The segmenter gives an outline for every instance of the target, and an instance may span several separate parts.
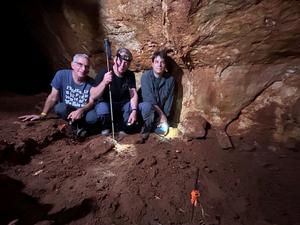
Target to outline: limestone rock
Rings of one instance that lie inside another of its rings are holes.
[[[233,147],[230,137],[228,135],[225,130],[218,128],[220,129],[215,129],[217,139],[219,144],[222,148],[223,149],[225,150],[230,149]]]
[[[280,142],[288,143],[290,139],[298,140],[300,143],[300,133],[299,118],[300,114],[299,110],[300,106],[300,82],[299,75],[295,75],[291,76],[287,76],[284,80],[275,82],[268,88],[263,91],[251,104],[243,109],[238,119],[228,126],[228,131],[231,135],[246,134],[249,128],[255,128],[257,132],[263,135],[265,129],[273,131],[273,137],[268,137]]]
[[[192,112],[190,112],[180,125],[180,129],[184,135],[185,136],[189,138],[203,138],[206,136],[206,132],[207,122],[205,119],[200,116],[200,113]]]

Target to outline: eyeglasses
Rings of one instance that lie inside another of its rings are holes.
[[[76,64],[80,67],[90,68],[89,67],[91,66],[87,65],[86,65],[80,62],[73,62]]]

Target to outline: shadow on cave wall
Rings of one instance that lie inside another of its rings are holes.
[[[53,72],[48,65],[39,49],[35,46],[31,39],[20,28],[17,34],[13,34],[16,37],[9,41],[7,42],[12,44],[10,45],[15,45],[14,48],[17,48],[13,51],[7,52],[5,57],[8,57],[9,62],[7,62],[9,68],[6,73],[6,75],[1,76],[1,82],[2,86],[1,91],[5,91],[12,92],[20,94],[34,94],[50,90],[50,85],[49,85]],[[15,39],[20,36],[23,37],[21,41]]]
[[[24,15],[23,9],[20,6],[18,1],[9,1],[6,5],[6,10],[14,12],[6,15],[6,20],[3,24],[5,31],[2,35],[5,44],[4,59],[5,60],[6,72],[0,76],[0,81],[2,85],[1,91],[8,92],[12,92],[20,94],[35,94],[50,89],[49,82],[54,73],[46,61],[41,49],[39,49],[32,36],[27,23],[28,19]]]
[[[1,75],[0,81],[2,85],[1,92],[11,92],[21,94],[36,94],[42,92],[49,92],[51,89],[50,83],[56,71],[60,69],[70,68],[70,61],[75,53],[80,52],[90,54],[103,54],[102,43],[99,44],[99,37],[101,38],[103,28],[98,25],[99,17],[100,19],[98,2],[94,0],[87,2],[83,0],[74,2],[70,1],[54,0],[39,1],[35,0],[15,1],[9,1],[6,5],[6,10],[13,12],[5,17],[7,21],[3,23],[5,31],[3,34],[4,42],[7,47],[4,53],[5,57],[5,64],[7,73]],[[79,11],[86,16],[93,32],[87,49],[83,48],[81,43],[82,41],[76,32],[70,28],[69,21],[66,20],[63,10],[64,4],[75,12]],[[46,21],[42,14],[52,16]],[[69,39],[65,39],[65,33],[68,33]],[[62,48],[61,44],[65,45]]]
[[[175,79],[174,98],[172,107],[171,112],[170,118],[171,122],[171,126],[177,127],[177,126],[180,121],[180,116],[182,108],[183,93],[182,78],[182,77],[184,73],[182,69],[175,61],[175,60],[170,57],[168,57],[168,64],[167,69],[174,78]]]

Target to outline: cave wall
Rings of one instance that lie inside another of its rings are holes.
[[[186,129],[181,122],[192,112],[196,121],[202,117],[214,128],[224,130],[231,135],[240,135],[246,133],[249,128],[274,129],[273,138],[278,141],[300,140],[300,114],[299,110],[300,84],[300,1],[294,0],[187,0],[117,0],[113,1],[107,0],[48,0],[46,1],[25,1],[20,5],[24,10],[24,16],[28,21],[28,28],[54,69],[58,69],[69,65],[72,55],[76,52],[84,52],[90,54],[92,58],[91,76],[95,75],[101,65],[105,65],[103,50],[103,38],[108,37],[112,43],[113,52],[120,46],[127,47],[133,52],[134,58],[131,69],[137,72],[137,78],[143,70],[149,68],[151,55],[156,49],[165,47],[173,51],[169,54],[174,60],[171,70],[177,82],[173,121],[179,123],[179,127],[184,133]]]

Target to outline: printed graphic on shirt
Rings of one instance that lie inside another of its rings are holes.
[[[65,99],[65,103],[74,107],[78,108],[82,107],[88,102],[89,96],[89,90],[83,90],[83,91],[77,88],[74,88],[70,86],[67,86],[66,88]]]

